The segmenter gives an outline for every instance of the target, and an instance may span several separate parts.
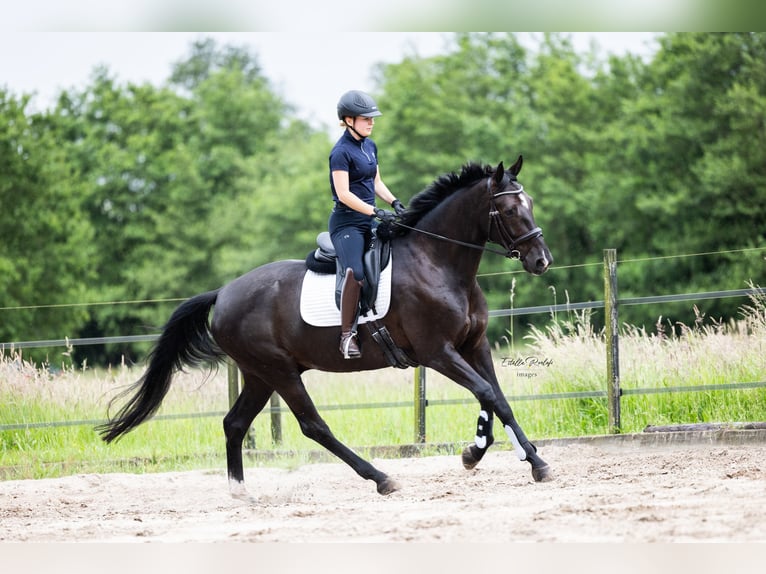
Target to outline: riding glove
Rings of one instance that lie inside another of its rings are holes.
[[[393,212],[385,210],[378,208],[374,208],[374,216],[384,222],[393,222],[398,216]]]
[[[406,208],[405,206],[400,200],[396,199],[391,204],[397,216],[399,216],[404,212]]]

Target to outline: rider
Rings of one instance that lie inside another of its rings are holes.
[[[392,220],[405,209],[404,205],[392,194],[381,178],[378,166],[376,144],[370,138],[376,117],[382,115],[372,97],[362,91],[352,90],[343,94],[337,105],[337,115],[345,131],[333,147],[329,157],[330,181],[335,204],[328,221],[329,232],[344,274],[340,300],[341,322],[340,351],[346,359],[362,357],[355,330],[358,317],[360,292],[364,280],[363,259],[364,248],[369,240],[374,217],[384,221]],[[380,209],[375,206],[376,195],[392,206],[396,213]]]

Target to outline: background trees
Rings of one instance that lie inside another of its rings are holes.
[[[81,210],[81,199],[85,190],[78,171],[58,144],[56,136],[56,118],[45,114],[27,113],[28,97],[14,95],[0,88],[0,235],[2,242],[0,253],[0,306],[15,308],[0,315],[0,340],[10,341],[22,334],[30,339],[50,337],[52,324],[62,333],[75,333],[85,317],[84,310],[50,307],[54,305],[85,300],[89,294],[88,286],[97,274],[92,260],[97,251],[94,241],[95,229],[93,223]]]
[[[443,172],[457,170],[464,162],[509,163],[522,153],[526,161],[520,178],[537,202],[537,216],[559,267],[539,279],[507,272],[515,267],[501,258],[484,257],[481,281],[493,308],[542,304],[601,298],[600,260],[603,248],[617,248],[621,259],[640,260],[620,267],[621,296],[739,288],[761,280],[764,256],[758,250],[670,260],[645,258],[763,247],[766,170],[766,35],[757,33],[705,34],[664,34],[652,59],[576,52],[565,34],[547,34],[530,43],[512,34],[456,34],[446,52],[433,58],[412,57],[376,68],[377,97],[384,114],[376,129],[382,172],[388,184],[405,202]],[[325,226],[330,207],[326,158],[334,138],[295,119],[292,109],[275,93],[252,52],[202,39],[191,46],[188,57],[174,65],[164,86],[123,84],[106,69],[95,69],[88,85],[62,93],[55,108],[40,114],[27,111],[28,97],[0,88],[0,232],[0,341],[154,332],[180,298],[215,287],[257,265],[280,258],[303,258]],[[659,313],[688,321],[691,309],[661,310],[635,307],[626,316],[631,323],[653,325]],[[93,349],[76,351],[94,362],[116,361],[131,348]],[[720,301],[704,306],[710,316],[736,317],[737,301]],[[169,299],[168,303],[50,307],[60,303],[135,301]],[[497,323],[491,336],[502,339],[505,327]]]

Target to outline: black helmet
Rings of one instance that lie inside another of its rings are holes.
[[[382,115],[377,106],[373,98],[361,91],[355,90],[351,90],[342,95],[337,105],[338,118],[342,120],[345,117],[355,117],[359,116],[366,117],[376,117]]]

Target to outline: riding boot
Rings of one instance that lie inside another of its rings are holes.
[[[345,359],[361,358],[361,351],[357,339],[356,324],[358,319],[359,305],[359,301],[362,282],[355,280],[351,268],[347,268],[341,291],[341,303],[340,307],[341,315],[341,328],[340,351]]]

